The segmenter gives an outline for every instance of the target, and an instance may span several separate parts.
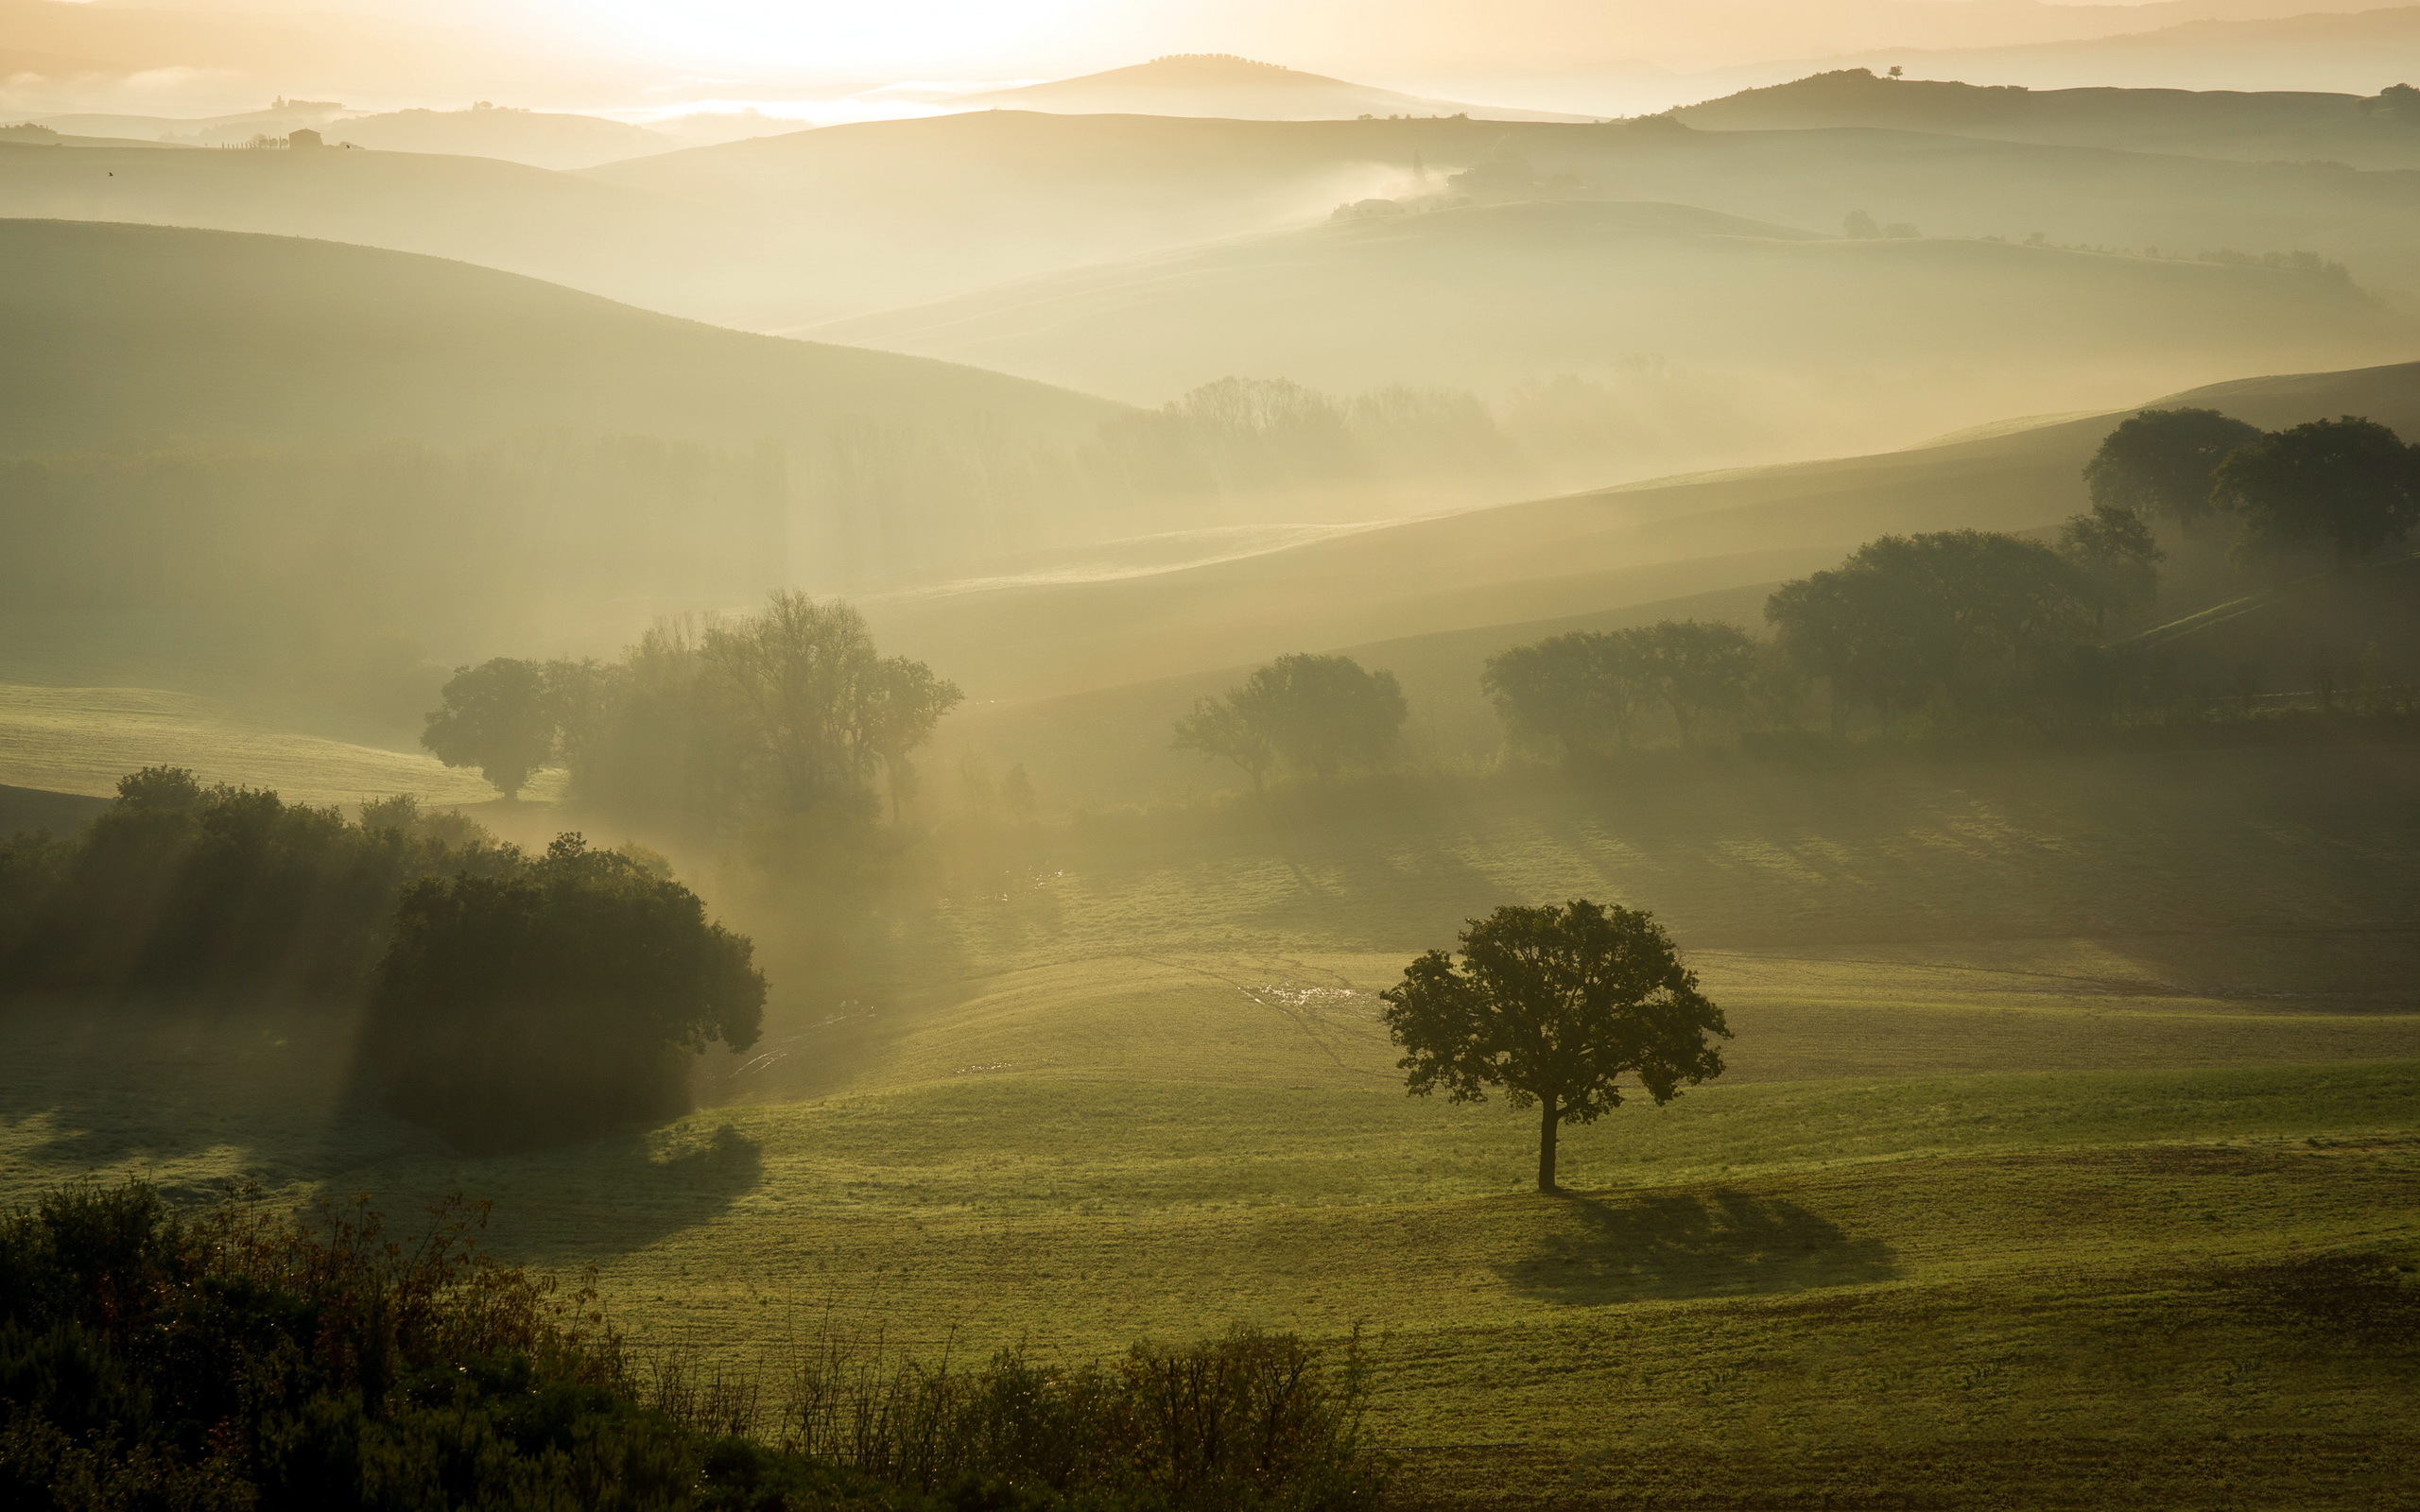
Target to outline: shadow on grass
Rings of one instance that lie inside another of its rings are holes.
[[[1724,1190],[1708,1194],[1670,1194],[1614,1199],[1564,1198],[1533,1254],[1496,1268],[1515,1292],[1541,1300],[1579,1307],[1641,1300],[1764,1295],[1885,1280],[1897,1275],[1894,1252],[1879,1240],[1850,1237],[1833,1223],[1791,1202]]]

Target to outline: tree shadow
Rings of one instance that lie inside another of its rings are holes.
[[[1532,1254],[1495,1268],[1515,1292],[1539,1300],[1576,1306],[1596,1306],[1641,1300],[1765,1295],[1891,1280],[1898,1274],[1894,1252],[1880,1240],[1851,1237],[1828,1220],[1791,1202],[1724,1190],[1708,1194],[1659,1194],[1615,1199],[1566,1197]]]

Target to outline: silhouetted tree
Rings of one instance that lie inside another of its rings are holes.
[[[1569,632],[1529,645],[1509,648],[1488,659],[1480,681],[1517,747],[1557,751],[1566,757],[1599,756],[1614,747],[1630,745],[1638,690],[1619,666],[1620,643],[1604,632]]]
[[[1692,745],[1698,718],[1709,713],[1738,708],[1743,704],[1757,662],[1757,644],[1734,625],[1691,621],[1666,621],[1621,633],[1634,679],[1668,706],[1674,717],[1683,746]]]
[[[2095,505],[2090,511],[2070,517],[2062,526],[2059,552],[2081,570],[2093,592],[2095,625],[2103,625],[2110,614],[2128,612],[2150,604],[2157,594],[2158,563],[2165,556],[2140,514],[2134,509],[2105,503]]]
[[[1915,713],[1939,700],[1965,716],[1996,712],[2040,692],[2091,637],[2095,591],[2077,566],[2048,546],[2002,534],[1960,531],[1878,539],[1860,547],[1841,567],[1786,584],[1770,597],[1765,610],[1785,656],[1802,671],[1830,683],[1833,730],[1840,734],[1845,707],[1861,703],[1884,713]]]
[[[475,667],[460,667],[441,690],[442,708],[428,714],[421,743],[448,766],[475,768],[509,799],[514,799],[532,774],[552,760],[557,747],[558,714],[544,668],[533,662],[499,657]]]
[[[469,1149],[510,1149],[586,1138],[622,1123],[667,1116],[686,1108],[685,1062],[713,1040],[743,1050],[757,1039],[766,987],[748,940],[708,921],[697,896],[635,855],[589,850],[576,833],[560,836],[544,858],[495,875],[428,879],[406,889],[398,903],[393,941],[381,964],[362,1056],[363,1071],[385,1105]]]
[[[1197,752],[1209,759],[1223,759],[1233,762],[1251,777],[1255,792],[1264,790],[1266,773],[1275,760],[1275,749],[1266,730],[1236,703],[1237,689],[1228,694],[1198,699],[1191,714],[1179,718],[1174,727],[1171,749]]]
[[[2239,513],[2243,525],[2233,553],[2240,563],[2270,560],[2318,548],[2329,551],[2342,559],[2358,561],[2406,537],[2420,521],[2420,450],[2401,442],[2394,431],[2368,420],[2351,417],[2306,423],[2265,438],[2232,454],[2219,469],[2213,497]]]
[[[1268,767],[1279,761],[1330,779],[1346,764],[1375,765],[1398,737],[1408,711],[1396,679],[1390,671],[1369,672],[1349,657],[1295,653],[1276,659],[1223,696],[1198,700],[1194,712],[1175,725],[1173,747],[1233,761],[1252,775],[1257,791]]]
[[[2083,472],[2095,506],[2130,510],[2147,518],[2167,518],[2190,533],[2217,512],[2212,501],[2213,475],[2228,454],[2262,438],[2258,428],[2205,407],[2145,411],[2121,422],[2104,439]]]
[[[1431,950],[1409,964],[1401,983],[1382,993],[1390,1035],[1407,1053],[1399,1063],[1415,1096],[1443,1090],[1454,1103],[1483,1102],[1490,1088],[1501,1089],[1514,1108],[1540,1108],[1537,1187],[1542,1194],[1556,1191],[1559,1125],[1592,1123],[1624,1101],[1619,1079],[1630,1075],[1661,1107],[1680,1090],[1720,1074],[1724,1063],[1711,1039],[1730,1037],[1721,1010],[1698,991],[1698,977],[1682,964],[1668,935],[1647,913],[1579,900],[1562,907],[1507,905],[1463,931],[1460,965],[1447,951]]]

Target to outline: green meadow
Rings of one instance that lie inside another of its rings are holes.
[[[845,939],[819,926],[834,893],[747,884],[735,856],[681,860],[763,947],[777,995],[761,1042],[700,1066],[701,1110],[668,1125],[564,1150],[475,1160],[344,1098],[351,1018],[302,1005],[11,1017],[1,1069],[0,1182],[11,1198],[74,1174],[142,1175],[195,1198],[234,1175],[288,1196],[365,1192],[397,1213],[447,1191],[493,1199],[500,1250],[565,1272],[588,1266],[631,1335],[739,1371],[778,1371],[784,1351],[836,1330],[925,1358],[1013,1346],[1075,1359],[1247,1323],[1374,1347],[1376,1428],[1405,1462],[1405,1496],[1521,1506],[2409,1506],[2420,1324],[2420,1018],[2411,996],[2420,810],[2399,748],[2352,747],[1870,762],[1829,769],[1647,767],[1586,780],[1512,772],[1022,827],[961,822],[891,865],[902,882],[857,899]],[[1658,907],[1734,1027],[1726,1075],[1659,1108],[1638,1102],[1565,1136],[1566,1198],[1527,1193],[1532,1125],[1500,1102],[1464,1108],[1404,1096],[1377,1008],[1405,960],[1494,903],[1578,894]]]

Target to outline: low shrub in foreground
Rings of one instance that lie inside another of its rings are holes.
[[[637,1354],[607,1325],[592,1286],[571,1290],[479,1254],[474,1242],[485,1210],[457,1201],[439,1208],[424,1233],[397,1236],[359,1203],[289,1215],[232,1203],[199,1219],[173,1214],[147,1186],[67,1187],[0,1218],[0,1506],[64,1512],[270,1512],[572,1509],[925,1512],[1082,1507],[1106,1512],[1351,1512],[1378,1503],[1383,1471],[1359,1429],[1364,1379],[1357,1349],[1334,1367],[1296,1339],[1243,1333],[1185,1349],[1139,1348],[1115,1367],[1040,1368],[1011,1353],[972,1368],[883,1366],[829,1344],[796,1361],[778,1405],[766,1409],[760,1382],[712,1381]]]

